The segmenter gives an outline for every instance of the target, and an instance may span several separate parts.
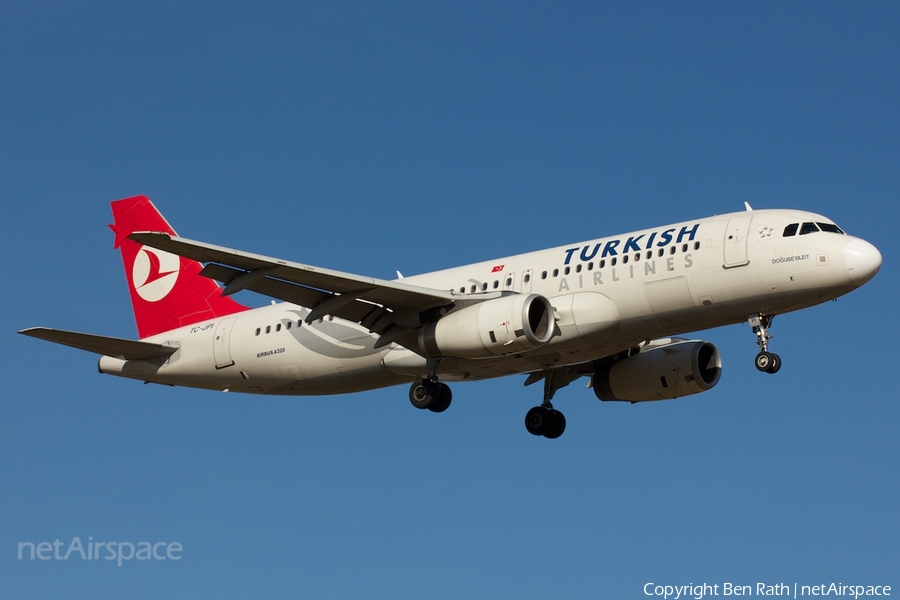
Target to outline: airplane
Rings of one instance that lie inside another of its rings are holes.
[[[114,245],[121,252],[140,340],[133,340],[40,327],[25,329],[18,333],[99,354],[99,372],[158,384],[257,394],[304,395],[342,394],[409,383],[409,401],[417,408],[437,413],[447,410],[453,397],[447,382],[472,381],[511,375],[526,375],[525,386],[543,382],[543,402],[526,412],[525,429],[535,436],[557,439],[567,427],[564,415],[551,402],[557,390],[585,376],[598,400],[636,403],[677,398],[709,390],[719,382],[723,364],[717,347],[709,341],[679,337],[689,332],[747,322],[759,347],[754,366],[772,375],[782,367],[782,358],[769,350],[773,317],[835,299],[867,283],[879,270],[883,257],[873,244],[847,234],[830,219],[810,212],[782,209],[754,210],[745,202],[745,211],[692,220],[413,276],[382,280],[239,251],[179,237],[146,195],[112,201]],[[249,309],[230,296],[246,289],[272,298],[271,305]]]

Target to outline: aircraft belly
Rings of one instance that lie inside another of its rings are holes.
[[[618,328],[620,318],[617,306],[607,295],[593,291],[588,291],[556,296],[550,300],[559,318],[556,323],[562,333],[550,341],[549,346],[556,348],[578,345],[583,342],[599,345],[614,335]]]

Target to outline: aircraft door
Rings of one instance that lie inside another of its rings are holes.
[[[532,282],[531,282],[533,275],[532,269],[526,269],[522,275],[522,293],[530,293],[532,289]]]
[[[751,223],[753,215],[749,214],[731,218],[728,222],[725,234],[724,247],[724,268],[730,268],[744,266],[749,264],[747,249],[747,245]]]
[[[232,358],[230,350],[230,337],[233,326],[238,317],[230,317],[219,322],[216,327],[214,341],[214,356],[217,369],[225,368],[235,364]]]

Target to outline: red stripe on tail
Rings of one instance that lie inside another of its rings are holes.
[[[110,227],[115,233],[114,247],[119,248],[121,252],[139,336],[144,338],[179,327],[247,310],[244,306],[221,294],[221,289],[214,281],[199,274],[202,267],[200,263],[146,246],[127,239],[131,233],[139,231],[153,231],[176,235],[174,230],[145,195],[111,202],[114,222]]]

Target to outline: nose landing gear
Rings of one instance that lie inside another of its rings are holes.
[[[755,366],[759,371],[773,374],[780,370],[782,362],[780,357],[776,354],[768,351],[768,341],[773,337],[769,332],[775,315],[754,314],[748,318],[748,323],[757,337],[757,344],[760,350],[755,359]]]

